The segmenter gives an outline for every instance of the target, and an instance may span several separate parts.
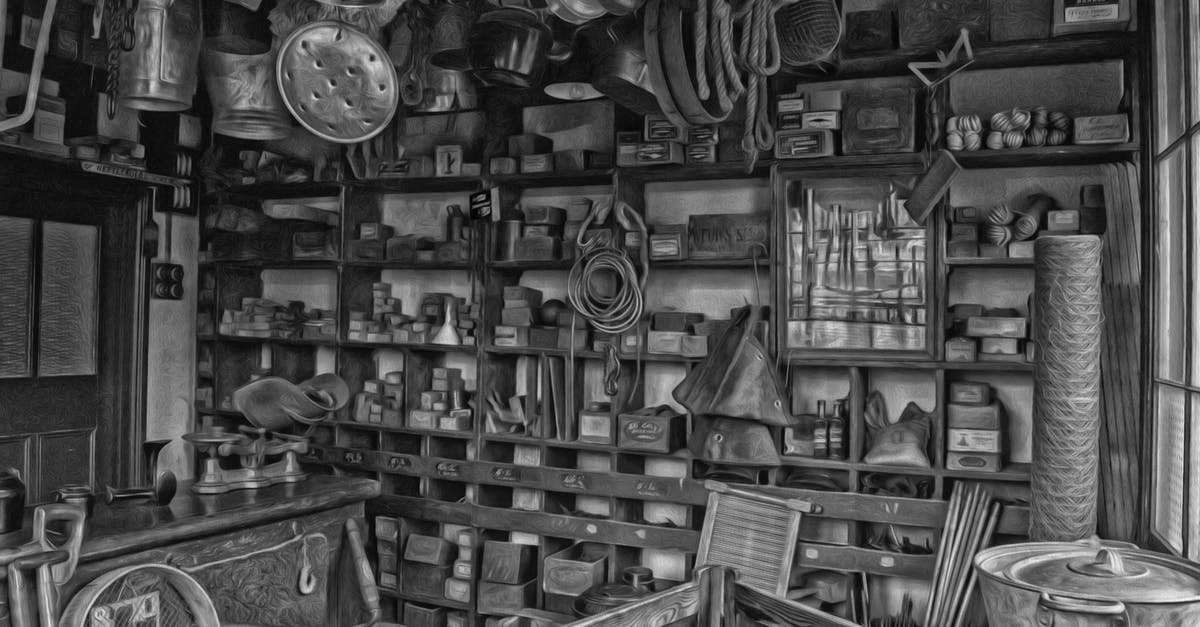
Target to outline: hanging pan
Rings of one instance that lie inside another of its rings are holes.
[[[661,113],[650,79],[640,22],[634,15],[610,21],[605,28],[603,42],[596,60],[592,81],[593,87],[622,106],[640,115]]]
[[[304,127],[319,137],[337,143],[357,143],[378,135],[391,121],[400,102],[395,70],[385,50],[365,33],[341,22],[321,21],[300,27],[286,39],[280,49],[277,62],[277,77],[280,91],[290,112]]]
[[[440,51],[429,59],[433,65],[452,70],[469,71],[481,82],[492,85],[526,88],[541,84],[548,61],[563,62],[571,57],[571,47],[556,42],[550,29],[534,11],[515,7],[508,7],[487,12],[481,16],[472,29],[468,45],[462,48]]]

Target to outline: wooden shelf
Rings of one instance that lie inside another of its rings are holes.
[[[404,350],[424,352],[459,353],[474,353],[477,347],[471,345],[447,345],[423,343],[378,343],[344,340],[340,340],[338,344],[346,348]]]
[[[850,168],[914,167],[923,166],[923,155],[919,153],[894,153],[892,154],[848,155],[802,159],[781,159],[777,161],[781,169],[790,170],[840,170]]]
[[[709,164],[677,165],[666,165],[639,167],[623,167],[618,169],[622,177],[628,178],[643,183],[733,179],[764,178],[769,177],[772,166],[776,163],[773,159],[762,158],[758,160],[751,172],[746,171],[741,161]]]
[[[60,154],[39,150],[33,147],[0,142],[0,154],[23,159],[66,167],[92,175],[107,178],[127,180],[145,184],[173,186],[185,186],[195,184],[197,180],[164,175],[129,166],[83,160]]]
[[[1140,145],[1135,143],[1123,143],[1119,144],[1050,146],[995,150],[961,151],[953,153],[955,159],[963,168],[975,169],[1013,167],[1036,167],[1058,165],[1079,165],[1125,161],[1140,151]]]
[[[920,467],[869,464],[864,462],[832,459],[794,456],[781,456],[781,465],[789,467],[814,468],[822,469],[882,473],[889,474],[940,477],[986,481],[1019,482],[1028,482],[1030,477],[1030,464],[1012,463],[1008,464],[999,472],[965,471]]]
[[[1015,267],[1032,266],[1036,263],[1034,258],[987,258],[947,257],[944,265],[952,267]]]
[[[419,436],[429,436],[459,439],[475,439],[472,431],[459,431],[416,429],[404,426],[377,424],[379,423],[366,423],[350,420],[329,421],[327,424],[342,428],[367,430],[371,431]]]
[[[394,589],[377,586],[380,594],[389,598],[432,605],[465,611],[471,611],[472,607],[470,603],[461,602],[441,597],[434,597],[406,592]]]
[[[750,269],[756,266],[765,269],[770,267],[770,259],[686,259],[684,260],[650,260],[650,271],[664,269]]]
[[[576,172],[524,174],[490,175],[486,177],[490,184],[522,188],[547,187],[572,187],[605,186],[613,184],[613,175],[616,170],[610,169]]]
[[[454,176],[456,177],[408,177],[380,179],[354,180],[346,182],[349,186],[367,191],[404,194],[437,193],[472,192],[482,188],[484,183],[481,177]]]
[[[205,197],[212,201],[216,201],[223,195],[243,196],[258,199],[264,199],[339,196],[343,187],[343,183],[336,181],[315,182],[311,181],[293,183],[273,182],[255,183],[231,186],[226,188],[208,192]]]
[[[488,267],[494,270],[513,271],[559,270],[568,270],[572,268],[574,264],[574,259],[560,259],[562,260],[538,261],[525,261],[521,260],[505,261],[490,261],[487,263]]]
[[[489,345],[484,351],[495,354],[526,355],[530,356],[549,355],[564,357],[570,357],[570,349],[523,347],[508,347]],[[701,357],[688,357],[680,355],[645,353],[639,355],[618,353],[618,359],[624,361],[660,362],[665,363],[696,363],[705,359]],[[607,354],[589,349],[574,350],[575,357],[579,359],[607,359]]]
[[[975,362],[943,362],[943,369],[953,371],[977,371],[1000,372],[1033,372],[1037,364],[1031,362],[987,361],[977,361]]]
[[[238,269],[274,269],[297,270],[317,270],[321,269],[336,270],[339,262],[335,259],[298,259],[296,260],[210,260],[198,262],[200,267],[220,267]]]
[[[925,360],[890,360],[880,357],[875,357],[859,359],[851,357],[841,358],[808,358],[801,356],[791,356],[788,360],[793,367],[871,368],[890,369],[940,370],[1009,371],[1032,371],[1035,365],[1029,362],[991,361],[959,362]]]
[[[970,69],[1056,64],[1125,57],[1135,49],[1137,38],[1134,32],[1111,32],[1107,33],[1092,33],[1046,39],[990,43],[973,43],[975,61]],[[909,75],[907,64],[913,61],[931,61],[936,59],[936,52],[933,48],[891,51],[868,55],[843,56],[839,61],[836,79],[874,76]]]
[[[392,260],[347,260],[341,264],[347,268],[404,270],[423,271],[442,271],[455,270],[464,271],[473,269],[472,264],[459,262],[447,263],[432,263],[404,262]]]
[[[281,338],[262,338],[220,334],[216,337],[216,341],[224,342],[241,343],[269,344],[299,346],[312,346],[316,347],[325,346],[333,347],[338,345],[337,341],[332,339],[328,340],[297,339]]]

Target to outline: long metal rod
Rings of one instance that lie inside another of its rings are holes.
[[[47,0],[40,25],[23,110],[18,116],[0,121],[0,133],[23,126],[31,120],[35,112],[41,77],[49,44],[51,28],[58,0]],[[0,0],[0,25],[7,16],[7,0]],[[0,67],[2,67],[3,55],[4,36],[0,32]]]

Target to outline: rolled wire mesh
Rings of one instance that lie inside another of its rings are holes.
[[[1035,320],[1034,337],[1038,351],[1034,385],[1030,536],[1034,541],[1072,541],[1092,535],[1096,527],[1098,478],[1098,442],[1100,422],[1100,363],[1103,317],[1101,294],[1101,242],[1097,236],[1050,236],[1036,239]]]

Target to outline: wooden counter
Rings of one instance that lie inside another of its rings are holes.
[[[311,476],[304,482],[210,496],[195,495],[185,482],[168,508],[125,503],[110,507],[97,502],[75,575],[63,591],[64,602],[91,580],[108,571],[133,564],[166,563],[190,573],[208,590],[223,622],[263,625],[319,626],[350,624],[359,604],[353,577],[339,577],[344,520],[364,517],[364,502],[379,495],[379,483],[370,479]],[[0,537],[0,549],[28,541],[29,524],[22,533]],[[309,593],[301,592],[302,566],[307,562],[315,581]],[[346,586],[345,603],[339,605],[340,585]]]

